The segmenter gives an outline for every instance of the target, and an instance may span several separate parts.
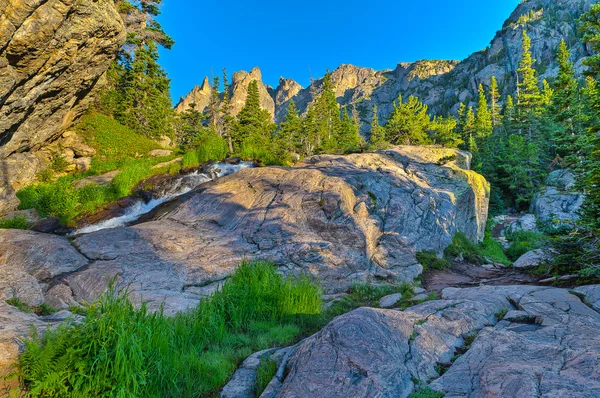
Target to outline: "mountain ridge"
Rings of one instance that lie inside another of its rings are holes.
[[[528,0],[520,3],[507,19],[486,48],[475,52],[462,61],[450,60],[421,60],[413,62],[399,62],[395,69],[378,70],[344,63],[331,72],[338,104],[357,110],[364,129],[371,122],[373,105],[379,108],[378,116],[384,119],[388,117],[398,96],[416,96],[429,107],[431,112],[439,115],[456,112],[461,102],[473,104],[476,99],[479,84],[489,87],[491,76],[498,79],[503,99],[516,89],[516,71],[521,54],[522,31],[526,31],[532,40],[532,52],[536,61],[536,68],[541,79],[551,79],[556,75],[557,67],[555,60],[557,46],[563,38],[571,46],[572,58],[579,75],[583,72],[583,59],[590,55],[588,48],[578,42],[577,19],[593,4],[592,0]],[[277,88],[271,89],[261,81],[261,102],[270,105],[266,108],[272,114],[276,122],[281,122],[285,115],[290,101],[294,100],[297,108],[304,113],[322,86],[323,78],[316,79],[307,87],[303,87],[292,79],[282,78]],[[181,99],[180,103],[190,103],[191,93]],[[230,97],[236,96],[236,87],[231,87]],[[178,105],[179,112],[186,108]],[[271,100],[274,104],[274,110],[270,108]]]

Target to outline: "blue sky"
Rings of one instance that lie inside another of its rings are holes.
[[[256,0],[252,1],[230,0],[165,0],[159,20],[176,43],[171,51],[161,51],[160,61],[172,80],[172,93],[174,102],[191,90],[193,86],[202,82],[204,76],[220,75],[224,66],[231,73],[238,70],[249,70],[256,65],[261,68],[264,82],[276,87],[280,76],[294,79],[304,86],[308,85],[310,73],[316,78],[344,63],[380,69],[392,69],[400,62],[409,62],[421,59],[463,59],[473,52],[486,47],[520,0],[483,1],[479,0],[368,0],[306,0],[300,1],[278,0]]]

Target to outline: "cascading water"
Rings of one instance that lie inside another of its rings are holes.
[[[140,200],[132,205],[120,216],[105,220],[98,223],[84,227],[74,232],[73,235],[86,234],[105,229],[121,227],[137,220],[143,215],[148,213],[158,206],[162,204],[189,192],[201,185],[212,180],[229,175],[244,169],[253,167],[255,163],[249,162],[241,162],[237,164],[216,163],[212,165],[204,172],[197,171],[183,176],[179,179],[166,190],[162,192],[159,197],[150,199],[149,201]]]

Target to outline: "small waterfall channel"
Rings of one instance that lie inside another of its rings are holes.
[[[150,212],[158,206],[187,193],[205,183],[225,176],[230,175],[243,169],[255,167],[253,162],[239,162],[238,164],[220,163],[215,163],[203,169],[182,176],[160,192],[157,196],[147,200],[140,199],[131,205],[119,216],[115,217],[90,225],[84,227],[72,233],[72,235],[86,234],[105,229],[121,227],[137,220],[142,216]]]

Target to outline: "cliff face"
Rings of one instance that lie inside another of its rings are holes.
[[[192,104],[195,104],[195,109],[200,112],[204,112],[209,105],[212,91],[211,87],[209,83],[208,77],[205,78],[201,86],[195,86],[190,93],[186,96],[182,98],[175,108],[177,112],[182,112],[188,109],[190,109]]]
[[[463,61],[419,61],[412,63],[399,63],[395,69],[381,71],[350,65],[343,65],[332,72],[332,80],[339,103],[357,111],[363,123],[363,130],[367,129],[372,117],[373,106],[378,105],[380,119],[386,120],[393,108],[393,103],[400,94],[405,98],[411,95],[419,97],[436,114],[444,114],[457,111],[460,102],[472,103],[476,100],[479,83],[489,87],[491,76],[496,76],[503,96],[513,93],[516,86],[516,71],[522,53],[521,46],[523,29],[528,32],[532,42],[532,51],[540,77],[550,79],[557,73],[556,50],[563,37],[571,48],[573,60],[579,73],[583,71],[582,60],[590,54],[580,42],[580,34],[577,29],[577,21],[595,0],[529,0],[521,2],[486,48],[473,54]],[[294,80],[282,78],[278,87],[271,91],[258,79],[261,73],[254,73],[262,88],[261,95],[270,92],[274,105],[275,121],[280,122],[286,114],[289,101],[293,100],[301,112],[306,111],[307,107],[322,88],[323,80],[319,79],[304,89]],[[273,113],[269,98],[263,97],[264,107]],[[242,106],[245,99],[245,90],[239,90],[238,100]]]
[[[70,0],[0,0],[0,9],[4,10],[0,18],[0,214],[15,205],[14,190],[16,183],[25,184],[32,180],[39,170],[40,162],[31,152],[60,136],[69,125],[81,115],[88,105],[90,94],[124,42],[125,34],[123,23],[111,0],[84,1]]]

